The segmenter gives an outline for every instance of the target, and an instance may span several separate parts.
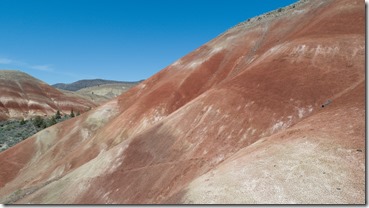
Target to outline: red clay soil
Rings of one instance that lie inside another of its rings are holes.
[[[256,18],[233,28],[164,69],[152,77],[113,100],[78,117],[51,127],[0,154],[0,203],[71,203],[75,204],[204,203],[365,203],[365,3],[359,0],[345,0],[325,1],[311,0],[299,3],[293,8]]]
[[[19,71],[5,70],[0,70],[0,120],[5,120],[11,118],[29,118],[38,115],[42,116],[55,114],[56,110],[60,110],[62,113],[69,114],[72,109],[76,112],[84,112],[98,105],[88,100],[75,96],[67,95],[57,90],[43,82],[34,78],[29,75]]]

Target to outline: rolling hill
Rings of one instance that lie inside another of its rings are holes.
[[[58,110],[69,115],[72,109],[77,112],[77,111],[84,112],[98,105],[95,103],[81,97],[71,95],[67,95],[39,80],[27,74],[20,71],[10,70],[0,70],[0,120],[5,120],[11,118],[16,118],[18,119],[23,118],[27,119],[39,115],[43,116],[46,115],[53,115]]]
[[[42,204],[166,204],[209,204],[365,204],[365,3],[360,0],[304,0],[284,8],[253,18],[230,29],[172,64],[120,96],[78,117],[58,124],[44,130],[0,154],[0,202],[23,204],[29,203]]]
[[[102,85],[111,84],[122,84],[123,86],[130,87],[136,85],[143,81],[133,82],[115,81],[111,80],[95,79],[88,79],[84,80],[80,80],[69,84],[62,83],[59,83],[52,85],[53,87],[64,90],[73,91],[77,91],[82,89],[85,88],[93,87]]]

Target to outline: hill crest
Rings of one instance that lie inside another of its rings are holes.
[[[85,80],[80,80],[69,84],[63,83],[59,83],[52,85],[54,87],[60,89],[72,91],[76,91],[80,90],[84,88],[92,87],[107,84],[120,84],[135,85],[143,81],[132,82],[122,81],[107,80],[101,79],[83,79]]]

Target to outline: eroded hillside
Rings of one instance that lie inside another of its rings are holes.
[[[238,25],[184,57],[115,99],[78,117],[50,127],[0,154],[0,203],[130,203],[344,203],[365,203],[365,3],[359,0],[310,0],[293,5],[281,11]]]
[[[95,103],[80,97],[71,95],[67,95],[57,90],[45,83],[23,72],[11,70],[0,70],[0,120],[5,120],[11,118],[16,118],[18,119],[23,118],[27,119],[38,115],[42,116],[47,115],[53,115],[58,110],[68,115],[72,110],[82,112],[88,111],[90,109],[97,106]]]

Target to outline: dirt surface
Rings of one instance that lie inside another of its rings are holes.
[[[339,0],[329,1],[309,0],[259,21],[258,18],[232,28],[115,99],[80,116],[48,128],[0,154],[0,203],[52,203],[94,204],[209,203],[252,204],[256,203],[309,204],[365,204],[365,3],[359,0]],[[322,107],[330,99],[329,105]]]

